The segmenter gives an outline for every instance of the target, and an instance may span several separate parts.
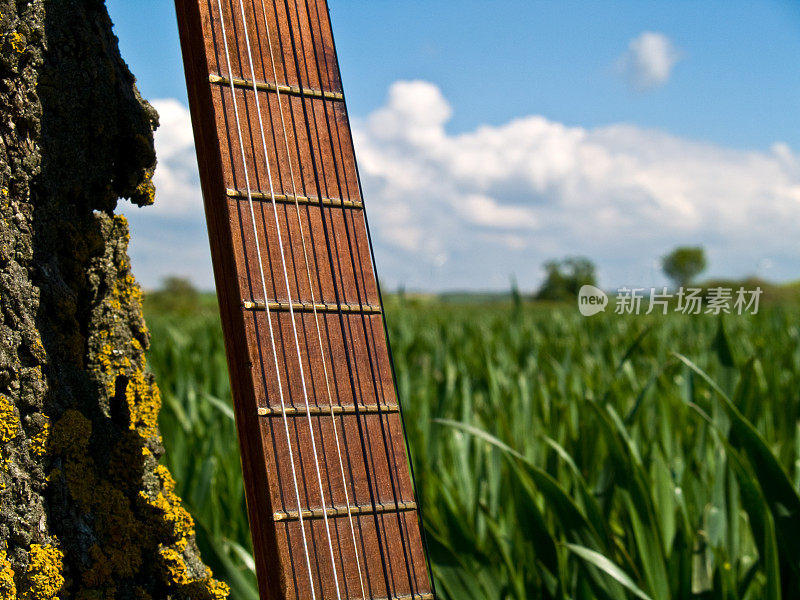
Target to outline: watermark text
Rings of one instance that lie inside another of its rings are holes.
[[[754,289],[738,288],[719,287],[703,288],[681,287],[672,291],[667,288],[621,287],[613,294],[614,313],[622,315],[659,314],[677,313],[690,315],[709,314],[713,315],[728,314],[744,315],[749,314],[754,315],[758,313],[762,290],[759,286]],[[601,289],[591,285],[585,285],[579,290],[578,307],[581,314],[588,317],[605,311],[610,302],[609,295]]]

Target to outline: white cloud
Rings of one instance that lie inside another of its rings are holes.
[[[454,135],[444,128],[453,110],[436,85],[416,80],[392,84],[386,104],[353,125],[380,276],[390,288],[400,283],[419,288],[507,288],[511,274],[528,288],[538,285],[544,260],[575,254],[587,255],[598,263],[603,286],[660,284],[656,259],[678,244],[703,243],[709,251],[712,268],[719,275],[741,276],[758,271],[775,278],[797,278],[800,251],[796,243],[800,230],[800,154],[781,142],[764,151],[736,150],[623,124],[591,129],[567,126],[538,115],[521,117],[498,126],[484,126]],[[212,287],[213,281],[188,110],[175,99],[154,102],[163,117],[156,141],[159,158],[156,206],[127,209],[132,229],[131,251],[135,272],[148,288],[169,274],[189,275],[199,286]]]
[[[190,114],[188,108],[177,99],[159,99],[152,102],[160,116],[160,125],[154,135],[158,161],[154,179],[159,197],[154,209],[160,213],[176,216],[202,212],[202,201]]]
[[[389,281],[424,286],[504,287],[513,272],[533,283],[544,259],[578,253],[589,255],[603,266],[606,284],[644,284],[643,278],[657,277],[652,261],[678,243],[705,243],[711,252],[712,263],[733,276],[755,271],[765,255],[800,257],[793,241],[800,232],[800,156],[782,143],[765,152],[735,150],[630,125],[615,125],[593,129],[571,127],[534,115],[452,136],[444,129],[452,109],[435,84],[419,81],[395,83],[390,90],[386,105],[354,124],[358,155],[382,275]]]
[[[626,79],[632,88],[639,91],[646,91],[660,86],[666,83],[670,77],[674,67],[681,57],[681,53],[677,50],[671,40],[664,34],[646,31],[630,41],[627,51],[617,60],[617,67],[619,71]]]
[[[142,208],[129,205],[119,205],[129,220],[131,231],[130,253],[135,275],[146,289],[158,286],[163,278],[173,275],[186,277],[204,289],[214,288],[199,178],[189,109],[177,99],[158,99],[151,102],[160,114],[160,126],[154,135],[158,162],[154,178],[156,189],[155,205]]]

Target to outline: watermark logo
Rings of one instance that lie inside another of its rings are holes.
[[[596,314],[605,310],[609,300],[607,295],[603,290],[591,285],[583,285],[579,291],[578,300],[579,310],[582,315],[588,317]]]
[[[701,314],[735,314],[739,315],[750,314],[758,314],[760,297],[762,293],[761,287],[749,290],[742,287],[738,289],[719,287],[706,289],[696,288],[680,288],[673,292],[665,288],[638,288],[620,287],[614,294],[614,313],[635,315],[656,313],[665,315],[671,312],[694,315]],[[578,303],[580,314],[588,317],[604,311],[609,301],[607,294],[595,286],[585,285],[579,290]]]

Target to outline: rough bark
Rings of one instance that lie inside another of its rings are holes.
[[[228,587],[214,580],[198,555],[191,518],[174,493],[172,476],[158,463],[163,450],[157,424],[160,401],[158,390],[144,363],[149,337],[141,313],[141,292],[131,272],[127,251],[128,229],[124,216],[113,214],[119,197],[141,205],[153,203],[152,173],[156,164],[152,134],[158,115],[139,95],[133,77],[121,58],[103,0],[0,0],[0,599],[101,598],[224,598]]]

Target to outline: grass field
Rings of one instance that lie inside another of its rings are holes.
[[[623,317],[602,314],[586,320],[572,307],[543,307],[521,303],[469,304],[390,298],[387,305],[390,333],[439,593],[447,599],[630,598],[800,599],[800,308],[766,307],[756,316],[720,319],[709,316]],[[145,305],[153,342],[149,360],[165,399],[160,422],[167,452],[165,461],[177,476],[179,492],[197,520],[198,538],[206,560],[233,587],[235,598],[256,598],[240,470],[220,327],[211,301],[200,310],[167,310],[152,303]]]

